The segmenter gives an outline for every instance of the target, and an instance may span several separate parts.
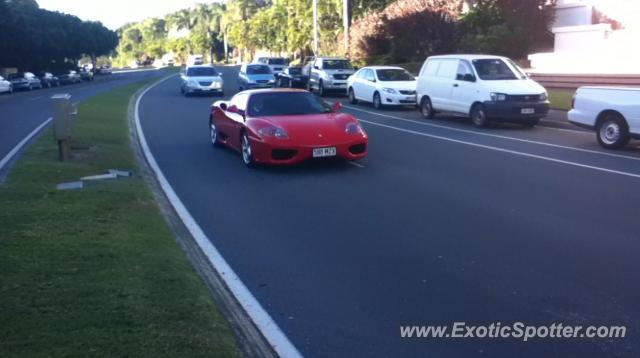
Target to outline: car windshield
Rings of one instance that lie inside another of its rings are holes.
[[[268,64],[273,65],[283,65],[285,64],[285,60],[282,58],[273,58],[268,60]]]
[[[353,69],[353,67],[349,61],[345,60],[324,60],[323,65],[323,69]]]
[[[251,66],[247,66],[247,74],[253,75],[254,74],[271,74],[271,71],[269,67],[265,65],[255,65]]]
[[[479,77],[483,80],[514,80],[519,79],[505,62],[500,59],[479,59],[477,60],[473,60],[473,64]]]
[[[217,72],[215,68],[211,67],[192,67],[187,70],[187,76],[192,77],[206,77],[217,76]]]
[[[300,68],[289,68],[288,70],[289,74],[294,75],[298,75],[302,73],[302,69]]]
[[[329,113],[332,111],[331,107],[312,94],[307,92],[274,92],[270,93],[258,93],[251,96],[249,100],[248,109],[248,114],[253,117],[264,116],[278,116],[301,115],[307,115]]]
[[[407,71],[402,69],[381,69],[376,71],[379,81],[413,81],[415,80],[414,76]]]

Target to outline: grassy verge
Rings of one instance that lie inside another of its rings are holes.
[[[549,99],[551,103],[551,108],[555,109],[568,111],[571,110],[571,106],[572,98],[576,90],[554,89],[548,89]]]
[[[33,144],[0,187],[0,330],[0,357],[66,356],[236,356],[240,354],[230,328],[173,237],[143,180],[139,177],[92,183],[77,191],[56,191],[56,183],[76,180],[82,176],[103,173],[109,168],[138,169],[128,138],[127,107],[130,96],[145,84],[139,83],[101,95],[81,105],[74,132],[76,144],[90,145],[92,149],[76,152],[73,162],[63,163],[57,162],[57,150],[50,131]]]

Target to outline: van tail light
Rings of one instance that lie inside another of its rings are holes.
[[[575,109],[575,105],[576,95],[578,93],[574,93],[572,97],[571,105],[571,109]]]

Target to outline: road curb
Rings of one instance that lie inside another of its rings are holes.
[[[148,147],[138,116],[139,103],[142,97],[155,86],[177,75],[171,74],[141,89],[132,96],[129,103],[128,114],[129,127],[132,146],[141,168],[141,173],[149,185],[162,212],[183,250],[207,286],[235,333],[242,352],[249,357],[301,357],[301,355],[229,266],[188,212],[165,178]]]

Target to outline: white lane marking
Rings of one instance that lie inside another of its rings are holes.
[[[35,136],[38,132],[52,121],[52,117],[51,117],[41,124],[30,133],[11,150],[0,162],[0,170],[2,170],[5,165],[21,150],[28,141]]]
[[[39,96],[31,98],[30,97],[29,101],[33,101],[38,100],[46,97],[44,96]]]
[[[609,173],[621,175],[636,178],[640,178],[640,174],[638,174],[592,166],[575,162],[567,161],[549,157],[522,152],[486,145],[454,139],[450,138],[402,128],[387,125],[375,122],[360,119],[360,121],[369,124],[399,131],[436,139],[487,149],[521,156],[543,160],[573,166]]]
[[[141,100],[147,92],[159,84],[177,75],[174,74],[159,81],[145,89],[138,98],[135,104],[135,123],[141,146],[147,161],[154,172],[165,194],[182,221],[206,256],[209,261],[219,274],[235,297],[276,352],[281,357],[303,357],[249,290],[229,265],[188,211],[164,175],[156,161],[148,145],[142,129],[139,114],[139,109]]]
[[[595,150],[586,149],[538,141],[519,138],[500,135],[474,131],[441,125],[431,123],[427,123],[395,116],[364,110],[350,106],[343,106],[346,108],[352,109],[375,115],[381,116],[413,123],[421,125],[428,126],[471,134],[483,136],[503,139],[517,141],[526,143],[552,147],[589,153],[633,160],[640,161],[640,157],[611,153]]]
[[[351,161],[348,162],[348,163],[359,168],[365,168],[365,166],[364,165],[357,162]]]

